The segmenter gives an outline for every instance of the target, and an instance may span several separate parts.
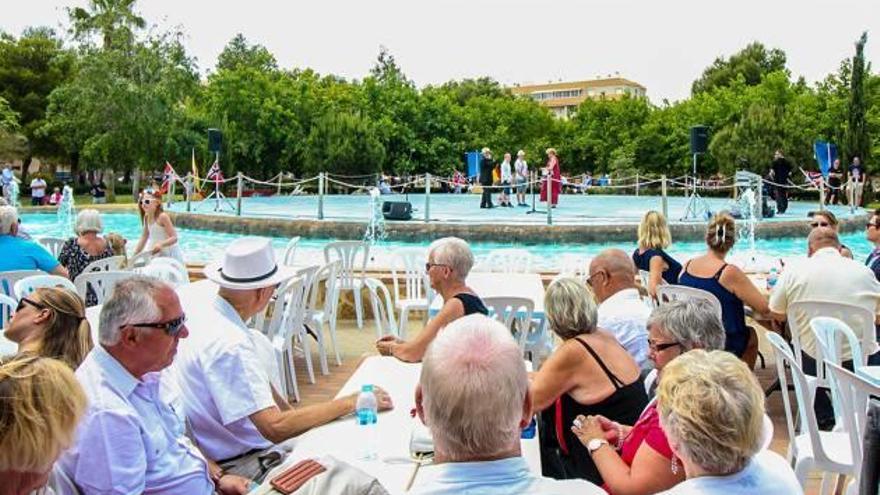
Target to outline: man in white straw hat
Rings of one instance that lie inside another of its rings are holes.
[[[319,404],[293,409],[271,384],[245,322],[265,309],[278,286],[294,278],[295,269],[277,264],[271,242],[267,238],[246,237],[237,239],[227,246],[222,261],[211,263],[204,268],[204,275],[219,286],[217,296],[204,307],[187,308],[190,336],[180,347],[174,366],[183,395],[184,409],[195,439],[203,452],[217,462],[226,471],[260,481],[272,466],[281,461],[281,450],[275,446],[314,427],[354,412],[356,399],[354,395]],[[376,388],[380,411],[393,407],[386,392]]]

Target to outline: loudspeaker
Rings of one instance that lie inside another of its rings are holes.
[[[700,125],[691,127],[690,132],[690,148],[692,154],[700,153],[704,153],[708,151],[709,134],[708,127]]]
[[[211,153],[219,153],[221,149],[222,135],[221,131],[219,129],[211,128],[208,131],[208,148]]]
[[[412,220],[412,206],[410,202],[383,201],[382,209],[383,217],[387,220]]]

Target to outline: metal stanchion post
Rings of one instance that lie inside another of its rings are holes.
[[[820,191],[819,200],[819,209],[824,211],[825,207],[825,185],[824,178],[820,178],[820,184],[819,193]]]
[[[282,185],[282,179],[283,173],[281,172],[279,172],[278,179],[277,191],[277,195],[279,195],[280,197]]]
[[[664,217],[668,218],[668,212],[667,189],[667,179],[665,174],[661,176],[661,209]]]
[[[241,217],[242,205],[243,181],[243,176],[242,172],[237,172],[237,194],[236,211],[236,215]]]
[[[325,177],[323,172],[320,172],[318,179],[318,219],[323,221],[324,215],[323,208],[323,204],[325,184]]]
[[[546,188],[547,210],[547,225],[553,225],[552,216],[553,204],[552,200],[553,198],[552,189],[554,185],[552,181],[554,180],[551,175],[548,174],[547,179]]]
[[[635,190],[635,194],[638,198],[640,191],[640,182],[639,175],[637,172],[635,177],[636,179]]]
[[[169,193],[168,202],[168,208],[170,209],[173,204],[174,199],[175,195],[175,189],[177,177],[175,176],[170,182],[169,189],[170,195]]]
[[[425,177],[425,201],[424,222],[427,223],[430,221],[430,204],[431,182],[431,174],[426,172]]]

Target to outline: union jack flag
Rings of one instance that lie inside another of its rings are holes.
[[[206,176],[206,179],[216,181],[220,181],[224,180],[224,177],[218,161],[215,161],[210,168]]]
[[[177,175],[170,162],[166,162],[163,174],[163,181],[161,185],[161,191],[163,194],[167,193],[170,189],[170,185],[172,181],[176,179]]]

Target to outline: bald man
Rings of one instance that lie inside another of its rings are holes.
[[[880,285],[869,268],[840,254],[840,242],[837,234],[832,228],[820,227],[811,231],[808,237],[808,248],[809,258],[788,265],[770,295],[769,306],[774,318],[784,321],[790,304],[800,301],[828,301],[844,303],[864,308],[875,315],[880,314]],[[816,375],[816,341],[809,325],[799,325],[799,338],[801,343],[803,369],[807,374]],[[834,424],[833,409],[826,389],[821,389],[816,395],[815,407],[820,428],[830,430]],[[860,339],[865,331],[875,331],[874,327],[868,328],[854,315],[845,313],[842,318]],[[852,369],[852,358],[849,349],[843,349],[841,357],[844,361],[844,365]],[[865,355],[872,355],[878,350],[874,344],[873,348],[863,349]],[[880,355],[874,354],[868,362],[880,364]]]
[[[636,269],[630,256],[620,249],[607,249],[594,258],[590,265],[588,283],[592,288],[598,302],[598,327],[613,334],[621,344],[633,357],[642,369],[648,369],[652,366],[648,359],[647,322],[651,312],[651,307],[646,301],[642,300],[635,282]]]

